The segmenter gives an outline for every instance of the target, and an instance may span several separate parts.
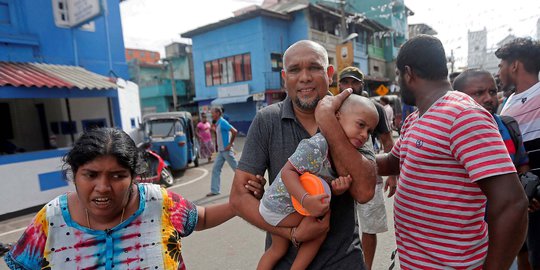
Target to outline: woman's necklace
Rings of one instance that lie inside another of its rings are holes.
[[[89,216],[87,208],[85,208],[86,218],[87,222],[87,226],[89,229],[93,229],[92,228],[90,224]],[[121,219],[120,223],[122,223],[124,220],[125,206],[122,210]]]

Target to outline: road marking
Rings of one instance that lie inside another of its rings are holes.
[[[25,230],[28,227],[23,227],[21,228],[20,228],[10,231],[2,233],[0,233],[0,237],[14,233]]]
[[[167,189],[169,189],[185,186],[196,182],[200,180],[209,174],[209,172],[207,169],[197,168],[190,168],[190,170],[195,170],[202,171],[203,174],[202,175],[191,180],[187,182],[172,186]],[[17,229],[2,233],[0,233],[0,237],[19,232],[24,230],[28,227],[22,227]]]
[[[168,189],[172,189],[173,188],[185,186],[191,184],[200,180],[209,174],[208,170],[200,168],[194,167],[196,168],[190,168],[190,170],[198,170],[203,172],[203,174],[202,175],[191,180],[187,182],[176,185],[174,185],[168,188]]]

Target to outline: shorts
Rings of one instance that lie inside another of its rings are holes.
[[[269,224],[273,226],[277,226],[282,220],[290,214],[279,213],[275,211],[273,211],[264,206],[264,202],[260,202],[259,207],[259,211],[264,220]]]
[[[374,196],[371,200],[364,204],[355,203],[358,220],[359,225],[361,232],[365,233],[372,234],[382,233],[388,231],[386,212],[384,200],[383,183],[377,183],[375,188],[375,192]]]

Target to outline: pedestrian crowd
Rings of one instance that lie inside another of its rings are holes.
[[[327,50],[316,42],[304,40],[292,44],[284,53],[282,76],[287,96],[284,100],[261,109],[252,121],[240,159],[236,160],[233,148],[237,130],[224,117],[222,108],[211,108],[212,125],[203,113],[197,128],[202,157],[211,160],[215,154],[209,197],[221,194],[220,176],[225,160],[235,172],[229,202],[205,207],[198,206],[179,195],[155,185],[135,183],[135,176],[141,172],[141,159],[133,141],[123,131],[107,128],[85,131],[64,159],[66,176],[76,187],[76,191],[56,197],[37,214],[20,239],[4,257],[10,269],[186,269],[181,252],[181,239],[195,231],[217,226],[237,215],[267,233],[264,253],[256,269],[373,269],[378,234],[388,231],[384,194],[395,199],[393,209],[397,256],[401,269],[508,269],[515,263],[519,269],[540,269],[540,48],[540,42],[527,38],[518,38],[503,45],[494,53],[500,60],[498,75],[479,69],[471,69],[449,75],[446,55],[441,41],[432,36],[420,35],[407,41],[399,50],[396,62],[396,74],[403,104],[403,121],[396,121],[396,110],[390,98],[383,96],[377,101],[366,97],[364,75],[356,66],[337,71],[329,64]],[[339,95],[330,94],[329,87],[336,73]],[[382,153],[373,149],[380,142]],[[269,183],[265,191],[266,175]]]

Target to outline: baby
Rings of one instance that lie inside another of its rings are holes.
[[[301,184],[299,180],[301,174],[308,172],[317,176],[328,183],[332,190],[332,195],[340,195],[347,191],[353,179],[349,176],[338,176],[333,168],[327,142],[322,134],[318,133],[310,138],[302,140],[293,154],[277,176],[262,198],[259,209],[261,215],[267,223],[276,226],[294,228],[299,225],[303,217],[293,207],[291,196],[295,198],[310,216],[323,216],[330,208],[329,202],[330,198],[329,194],[310,195]],[[336,116],[350,143],[357,148],[361,148],[368,139],[378,122],[378,113],[373,103],[367,98],[356,95],[351,95],[343,103]],[[272,244],[262,257],[256,269],[272,269],[281,257],[285,255],[289,246],[289,239],[284,238],[277,235],[272,235]],[[322,235],[314,240],[303,243],[299,250],[291,269],[306,269],[314,258],[327,235]],[[294,235],[293,228],[290,235]]]

